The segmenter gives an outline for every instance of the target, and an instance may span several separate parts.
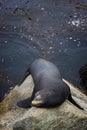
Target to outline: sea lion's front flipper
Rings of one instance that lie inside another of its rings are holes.
[[[31,98],[27,98],[27,99],[19,101],[18,103],[17,101],[17,106],[24,108],[28,108],[31,107]]]

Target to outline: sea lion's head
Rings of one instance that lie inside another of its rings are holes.
[[[55,92],[47,90],[41,90],[36,93],[34,98],[31,104],[32,106],[39,107],[49,107],[54,106],[56,101],[58,101],[56,99],[57,97],[55,93]]]

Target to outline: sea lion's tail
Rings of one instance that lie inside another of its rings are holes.
[[[30,73],[30,70],[28,68],[27,71],[25,73],[23,77],[18,84],[19,87],[24,81]]]
[[[68,97],[68,100],[77,107],[82,110],[84,110],[80,105],[76,103],[76,101],[72,98],[71,93],[70,93]]]

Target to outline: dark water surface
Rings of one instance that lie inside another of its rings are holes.
[[[80,67],[86,63],[87,63],[87,0],[79,0],[71,2],[72,1],[67,0],[66,2],[63,0],[28,0],[22,0],[24,1],[18,0],[0,0],[0,102],[3,98],[5,94],[5,97],[7,92],[8,92],[19,82],[28,66],[34,60],[39,57],[42,57],[51,61],[56,64],[59,68],[64,78],[65,78],[82,89],[80,85],[79,84],[80,81],[79,76],[79,71]]]

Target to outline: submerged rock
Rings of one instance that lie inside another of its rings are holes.
[[[81,110],[79,109],[67,100],[60,106],[58,107],[46,109],[47,108],[38,108],[32,107],[28,109],[17,108],[16,104],[18,100],[23,99],[30,96],[32,92],[33,86],[34,86],[33,83],[31,76],[29,76],[20,87],[16,86],[14,90],[8,95],[4,101],[0,103],[0,130],[80,130],[87,130],[87,97],[70,83],[67,81],[63,79],[64,81],[65,82],[70,86],[72,94],[74,99],[80,106],[84,108],[84,110]]]

